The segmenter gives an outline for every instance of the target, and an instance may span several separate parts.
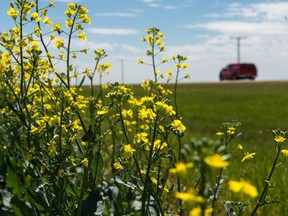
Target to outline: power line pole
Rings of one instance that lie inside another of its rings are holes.
[[[125,59],[119,59],[119,60],[121,63],[121,79],[123,85],[124,83],[124,63]]]
[[[241,39],[245,39],[247,37],[242,36],[238,36],[236,37],[232,37],[232,39],[236,39],[237,41],[237,62],[240,63],[240,43]]]

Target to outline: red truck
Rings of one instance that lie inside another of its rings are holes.
[[[228,80],[245,79],[249,79],[253,80],[256,78],[257,74],[257,69],[254,63],[234,63],[228,65],[220,71],[220,72],[219,76],[220,80]]]

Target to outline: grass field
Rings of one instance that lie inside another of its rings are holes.
[[[246,178],[252,181],[260,191],[264,184],[264,179],[260,174],[247,163],[240,163],[244,152],[256,152],[255,163],[263,172],[268,173],[271,167],[276,153],[275,149],[275,145],[272,134],[272,130],[278,128],[284,131],[288,130],[287,115],[288,117],[288,82],[284,81],[258,82],[251,81],[247,82],[236,82],[206,83],[179,84],[177,98],[179,110],[188,129],[186,136],[186,142],[189,143],[189,138],[194,138],[198,139],[205,137],[212,139],[217,139],[215,133],[219,130],[221,123],[235,120],[242,123],[241,129],[244,134],[235,140],[233,149],[238,143],[242,144],[244,148],[242,152],[238,151],[233,157],[233,165],[229,169],[229,176],[233,178]],[[287,191],[286,187],[287,177],[287,162],[276,168],[275,175],[272,179],[274,188],[269,191],[271,200],[276,199],[283,200],[280,205],[269,206],[262,209],[260,215],[284,215],[288,210],[286,206],[287,200]],[[169,84],[166,88],[173,88]]]

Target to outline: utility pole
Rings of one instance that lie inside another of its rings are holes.
[[[237,62],[240,63],[240,43],[241,39],[245,39],[247,37],[242,36],[238,36],[236,37],[232,37],[232,39],[236,39],[237,41]]]
[[[124,83],[124,63],[125,59],[119,59],[119,60],[121,63],[121,79],[123,85]]]

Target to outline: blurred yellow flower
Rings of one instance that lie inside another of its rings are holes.
[[[99,110],[97,112],[98,115],[103,115],[109,112],[109,107],[105,106],[103,107]]]
[[[230,165],[230,162],[224,160],[223,156],[222,156],[219,154],[215,154],[211,156],[207,156],[204,158],[204,162],[210,166],[218,168],[221,168],[226,167]]]
[[[183,123],[179,120],[175,119],[177,120],[173,120],[171,124],[173,128],[179,131],[185,131],[186,129],[186,128]]]
[[[281,152],[286,156],[284,157],[288,157],[288,150],[286,149],[282,149]]]
[[[224,135],[224,133],[220,131],[215,134],[220,137]]]
[[[227,133],[230,135],[233,135],[235,132],[236,128],[232,127],[230,127],[227,129]]]
[[[204,203],[205,201],[205,199],[201,196],[197,196],[195,192],[196,191],[191,190],[187,192],[176,192],[175,198],[176,197],[178,199],[182,200],[190,204],[197,203]]]
[[[237,146],[237,150],[238,149],[242,150],[243,148],[244,147],[240,144],[238,144]]]
[[[239,180],[241,181],[237,181],[231,180],[228,182],[229,189],[234,192],[239,193],[243,193],[250,196],[250,197],[254,198],[258,196],[258,192],[256,187],[252,185],[248,182],[242,179]]]
[[[88,167],[89,161],[87,158],[84,158],[81,162],[81,163],[84,167]]]
[[[189,212],[189,216],[202,216],[202,210],[200,206],[198,206],[194,208],[190,211]],[[204,210],[204,216],[211,216],[213,211],[213,208],[208,208]]]
[[[124,152],[124,156],[125,158],[129,158],[133,156],[133,152],[136,151],[130,146],[132,145],[128,144],[123,146],[125,147],[123,148]]]
[[[172,168],[168,171],[171,173],[176,173],[182,176],[185,176],[187,173],[188,168],[192,168],[193,167],[193,163],[192,162],[188,163],[179,162],[175,164],[175,168]]]
[[[113,165],[114,168],[118,170],[123,170],[124,169],[122,165],[121,166],[120,162],[115,162]]]

